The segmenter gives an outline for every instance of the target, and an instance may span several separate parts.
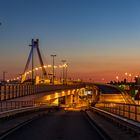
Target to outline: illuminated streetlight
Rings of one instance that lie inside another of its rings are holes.
[[[127,78],[128,74],[129,73],[125,72],[125,76],[126,76],[124,80],[124,82],[128,83],[127,82]]]
[[[126,77],[128,74],[126,71],[125,73]]]
[[[47,66],[45,65],[42,67],[47,68]]]
[[[119,76],[116,76],[117,82],[119,80]]]
[[[130,78],[130,82],[132,82],[132,76],[131,78],[132,74],[130,72],[129,76]]]
[[[48,68],[52,67],[52,65],[48,65]]]
[[[106,79],[103,78],[100,80],[104,81]]]
[[[64,78],[65,80],[64,68],[66,60],[62,60],[63,66],[63,77],[62,75],[63,79],[63,85],[65,81]]]
[[[66,83],[67,83],[68,71],[68,62],[65,66],[66,70]]]

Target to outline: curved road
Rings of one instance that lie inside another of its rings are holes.
[[[123,92],[119,89],[118,88],[118,87],[110,85],[100,84],[95,84],[100,90],[103,94],[120,94]]]
[[[95,129],[93,128],[87,120],[83,112],[72,112],[59,111],[61,112],[50,113],[35,120],[15,131],[3,139],[6,140],[102,140],[102,139]]]

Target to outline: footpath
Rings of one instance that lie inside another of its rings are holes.
[[[91,111],[86,111],[91,120],[98,126],[113,140],[140,140],[140,137],[136,135],[130,131],[124,128],[122,128],[116,125],[108,119],[100,115],[95,112]]]

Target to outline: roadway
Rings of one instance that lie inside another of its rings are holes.
[[[111,85],[101,84],[95,84],[100,90],[103,94],[121,94],[122,93],[121,90],[120,90],[116,87]]]
[[[26,125],[25,125],[18,129],[13,132],[4,138],[3,140],[93,140],[93,139],[97,140],[101,140],[103,139],[99,134],[97,131],[97,129],[92,126],[89,122],[84,112],[80,112],[68,111],[70,112],[64,111],[59,111],[57,112],[49,113],[49,114],[42,116]]]

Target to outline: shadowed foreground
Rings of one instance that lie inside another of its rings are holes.
[[[92,139],[100,140],[102,139],[95,129],[90,125],[85,116],[83,113],[84,112],[68,112],[60,111],[62,112],[57,112],[48,114],[37,119],[17,130],[5,138],[4,140],[79,140],[94,140]]]

